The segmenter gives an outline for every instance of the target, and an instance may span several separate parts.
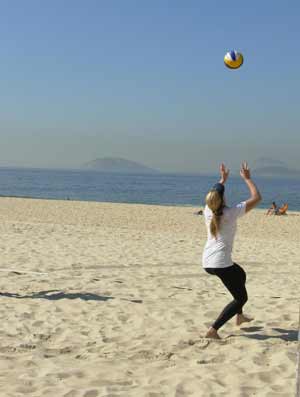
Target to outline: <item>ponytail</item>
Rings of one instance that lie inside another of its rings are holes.
[[[212,235],[216,238],[217,238],[217,234],[219,233],[221,220],[221,216],[223,215],[223,210],[222,213],[218,212],[219,213],[213,212],[213,216],[210,225],[210,231]]]
[[[221,218],[223,214],[224,202],[223,197],[216,191],[212,191],[207,194],[206,199],[206,203],[213,213],[213,216],[210,225],[210,231],[212,235],[213,235],[216,239],[220,229],[221,219]]]

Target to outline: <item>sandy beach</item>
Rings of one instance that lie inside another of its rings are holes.
[[[136,205],[8,198],[0,198],[0,205],[0,277],[1,304],[0,309],[0,396],[11,397],[27,396],[34,397],[226,397],[285,397],[294,396],[296,387],[297,337],[298,330],[300,267],[300,214],[293,211],[282,217],[267,217],[264,210],[256,210],[240,219],[233,258],[246,269],[249,299],[244,311],[256,319],[250,324],[239,329],[232,320],[220,330],[221,341],[213,341],[203,338],[207,328],[223,307],[231,298],[219,281],[203,271],[201,263],[202,249],[206,239],[204,218],[195,214],[198,208]]]

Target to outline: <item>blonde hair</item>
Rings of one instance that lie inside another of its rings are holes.
[[[210,225],[210,231],[212,235],[216,238],[218,233],[220,229],[221,217],[223,215],[224,201],[223,196],[220,195],[218,191],[211,190],[207,195],[206,198],[206,203],[213,213],[213,216]]]

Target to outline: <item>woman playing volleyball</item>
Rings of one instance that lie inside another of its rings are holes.
[[[204,213],[208,236],[203,255],[203,266],[207,273],[219,277],[234,299],[225,307],[216,320],[209,329],[206,335],[207,338],[219,339],[218,330],[229,320],[237,314],[236,324],[239,325],[252,320],[244,315],[242,309],[248,298],[245,285],[246,281],[246,273],[240,266],[232,261],[231,255],[236,229],[237,219],[254,208],[261,200],[261,196],[257,188],[251,178],[249,169],[247,163],[243,163],[241,167],[240,174],[249,188],[250,196],[247,200],[240,203],[232,207],[227,207],[225,201],[224,194],[225,188],[224,186],[229,175],[229,171],[223,163],[220,167],[221,180],[209,191],[206,197],[206,205]]]

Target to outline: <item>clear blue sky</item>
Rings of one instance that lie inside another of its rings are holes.
[[[0,76],[1,82],[0,111],[1,122],[0,143],[0,165],[56,166],[61,167],[77,166],[96,157],[117,156],[143,162],[147,165],[167,170],[209,171],[222,159],[234,165],[247,155],[250,161],[263,156],[277,158],[296,168],[300,146],[299,76],[300,66],[300,1],[190,1],[73,0],[57,1],[1,1],[0,31],[1,51]],[[227,70],[223,64],[223,55],[230,49],[241,50],[245,60],[243,67],[237,71]]]

